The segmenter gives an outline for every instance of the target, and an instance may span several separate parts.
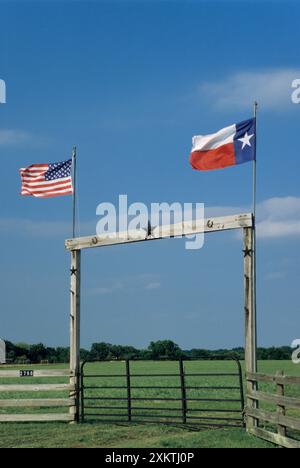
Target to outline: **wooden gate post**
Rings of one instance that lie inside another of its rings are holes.
[[[70,406],[70,414],[71,422],[79,422],[80,406],[80,282],[81,254],[81,250],[71,250],[71,277],[70,300],[71,304],[70,323],[70,373],[71,371],[70,383],[74,388],[70,396],[73,401],[75,397],[75,406]]]
[[[276,384],[277,394],[283,402],[281,406],[278,402],[277,409],[277,414],[281,416],[286,416],[286,409],[284,405],[285,390],[285,386],[284,383],[279,383],[276,380]],[[286,427],[279,424],[278,423],[277,430],[278,434],[283,437],[287,437],[287,429]],[[276,375],[276,377],[282,377],[284,376],[284,372],[282,371],[278,371]]]
[[[254,252],[254,237],[255,233],[253,228],[244,228],[244,278],[245,300],[245,361],[246,373],[257,373],[257,336],[255,291],[254,268],[255,257]],[[257,388],[257,384],[254,382],[247,381],[247,395],[251,395]],[[246,417],[246,425],[247,429],[257,426],[258,421],[251,417]],[[256,402],[247,397],[247,407],[256,407]]]

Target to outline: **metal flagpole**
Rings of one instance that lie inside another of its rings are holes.
[[[77,179],[76,181],[77,171],[77,149],[75,145],[73,148],[72,156],[72,160],[73,180],[73,211],[72,230],[72,237],[75,238],[76,236],[76,189],[76,185]]]
[[[254,108],[255,128],[255,147],[254,149],[255,153],[255,157],[253,163],[253,210],[254,220],[256,216],[256,215],[257,189],[257,163],[256,159],[257,147],[257,137],[256,139],[257,133],[257,117],[258,103],[254,101]]]
[[[257,281],[256,272],[257,274],[256,261],[257,257],[256,252],[256,225],[257,203],[257,147],[257,118],[258,104],[255,100],[254,105],[254,112],[255,124],[254,128],[255,134],[255,146],[254,150],[255,152],[253,164],[253,227],[253,288],[253,305],[254,335],[254,340],[253,353],[254,351],[253,361],[256,367],[255,372],[257,372],[257,309],[257,297],[256,293],[257,289]]]

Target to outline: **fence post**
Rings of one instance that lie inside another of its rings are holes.
[[[84,388],[84,367],[86,363],[86,361],[82,363],[81,368],[81,372],[80,379],[81,385],[80,389],[81,393],[81,422],[83,423],[85,420],[85,407]]]
[[[285,397],[285,390],[284,385],[283,383],[279,383],[276,378],[277,395],[281,397]],[[284,437],[286,437],[287,433],[287,431],[286,427],[279,424],[278,424],[277,428],[278,434]],[[286,409],[283,403],[283,405],[278,404],[277,407],[277,414],[280,415],[285,416],[286,414]],[[282,371],[278,371],[276,375],[276,377],[282,377],[284,376],[284,372]]]
[[[243,417],[243,427],[247,426],[246,425],[244,416],[245,414],[245,399],[244,390],[243,373],[241,364],[238,358],[233,358],[236,363],[238,368],[239,378],[240,393],[241,403],[241,409]]]
[[[179,361],[180,378],[181,388],[182,409],[182,412],[183,424],[186,424],[187,420],[187,401],[186,392],[185,375],[183,358],[180,358]]]
[[[244,228],[244,285],[245,297],[244,301],[245,315],[245,361],[246,373],[257,373],[257,347],[256,324],[256,309],[254,299],[254,290],[255,286],[254,281],[254,228]],[[258,427],[258,419],[248,416],[246,418],[246,426],[248,430],[254,427]],[[257,382],[247,381],[247,394],[252,395],[257,389]],[[254,408],[256,409],[258,406],[257,402],[247,397],[247,407]]]
[[[71,250],[71,276],[70,299],[71,304],[70,323],[70,369],[71,373],[70,384],[74,387],[74,391],[71,392],[70,398],[75,398],[75,406],[70,407],[70,416],[71,422],[79,422],[80,412],[80,302],[81,254],[81,250]]]
[[[131,382],[130,367],[130,363],[129,359],[126,359],[126,373],[127,387],[127,391],[128,409],[128,421],[131,422],[132,420],[132,411],[131,392]]]

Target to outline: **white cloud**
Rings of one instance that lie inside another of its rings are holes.
[[[6,129],[8,130],[0,130],[0,146],[16,146],[24,144],[32,141],[32,138],[30,134],[26,132],[18,130],[12,130]]]
[[[257,232],[258,238],[265,239],[272,239],[300,237],[300,197],[293,197],[276,197],[270,198],[262,202],[258,203],[257,210]],[[206,217],[211,216],[224,216],[234,214],[251,212],[251,208],[246,206],[232,207],[234,206],[225,207],[219,206],[221,207],[208,207],[205,211]]]
[[[259,237],[267,239],[274,238],[300,237],[300,198],[294,197],[288,197],[282,198],[274,197],[276,198],[271,198],[259,204],[258,211],[258,224],[257,228]]]
[[[161,287],[161,283],[159,282],[150,282],[150,283],[146,285],[146,289],[148,290],[152,290],[157,289]]]
[[[280,110],[287,108],[293,108],[291,97],[293,91],[292,87],[292,83],[295,79],[300,78],[300,69],[288,68],[286,69],[279,69],[255,71],[241,71],[226,77],[223,79],[212,82],[200,84],[198,91],[200,96],[213,102],[213,106],[219,109],[250,109],[256,99],[263,109]]]
[[[112,281],[114,282],[109,282],[109,284],[93,288],[89,291],[90,295],[108,295],[124,291],[125,287],[124,283],[121,281]]]
[[[293,237],[300,237],[300,221],[287,220],[284,222],[280,222],[272,220],[268,220],[259,222],[258,227],[258,237],[263,238],[272,238]]]
[[[288,197],[276,197],[270,198],[264,201],[259,204],[260,216],[269,217],[276,217],[277,220],[284,220],[288,217],[292,216],[300,219],[300,197],[294,197],[290,196]]]
[[[60,237],[63,239],[71,237],[71,222],[59,221],[40,221],[27,219],[7,218],[2,218],[0,221],[0,233],[9,234],[14,234],[20,236],[24,235],[26,236],[47,238]],[[80,223],[80,227],[81,233],[85,233],[87,235],[93,235],[96,231],[96,222],[86,222],[84,223]]]

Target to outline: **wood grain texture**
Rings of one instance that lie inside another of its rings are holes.
[[[283,437],[278,434],[272,433],[266,430],[259,428],[251,428],[250,430],[249,428],[249,433],[257,437],[272,443],[276,445],[287,448],[298,449],[300,448],[300,442],[297,441],[286,437]]]
[[[264,411],[260,409],[254,409],[247,407],[246,410],[247,415],[254,418],[277,425],[287,427],[293,430],[300,431],[300,420],[292,417],[288,417],[274,412]]]
[[[80,316],[81,294],[81,251],[71,251],[71,273],[70,296],[70,370],[71,374],[70,383],[72,390],[69,398],[75,398],[75,406],[70,406],[70,415],[72,422],[79,422],[80,410]]]
[[[75,399],[10,399],[4,400],[0,400],[0,408],[19,407],[25,408],[32,407],[69,407],[75,405]]]
[[[279,416],[286,416],[286,408],[284,402],[285,390],[285,386],[281,383],[277,383],[276,386],[276,390],[278,397],[282,397],[282,402],[281,404],[277,403],[277,412]],[[287,433],[287,431],[286,427],[280,424],[279,424],[277,428],[277,430],[278,434],[284,437],[286,437]],[[284,375],[284,371],[278,371],[276,375],[276,377],[281,377]]]
[[[300,409],[300,397],[299,399],[291,397],[281,396],[276,395],[258,391],[254,391],[246,396],[250,399],[272,403],[276,405],[280,405],[290,409]]]
[[[278,375],[272,375],[259,373],[247,372],[247,379],[248,381],[272,383],[277,384],[277,383],[287,385],[300,385],[300,377],[282,375],[284,376]]]
[[[254,257],[253,253],[254,231],[252,228],[245,228],[244,231],[244,301],[245,323],[245,365],[247,373],[253,373],[257,372],[256,325],[256,314],[253,290],[254,286],[253,277],[253,263]],[[258,425],[258,421],[249,414],[246,414],[246,423],[247,429]],[[252,392],[257,390],[257,385],[256,381],[247,381],[247,394],[251,394]],[[251,399],[247,399],[247,406],[256,409],[258,406],[258,401]]]
[[[70,377],[70,370],[68,369],[56,370],[39,370],[29,369],[34,371],[34,376],[32,377],[25,377],[21,379],[26,382],[26,379],[33,378],[38,378],[59,377]],[[0,368],[0,379],[5,378],[20,378],[20,370],[1,370]]]
[[[69,384],[30,384],[24,385],[12,384],[8,384],[6,385],[0,385],[0,392],[36,392],[59,391],[74,391],[74,386]]]
[[[69,422],[70,420],[70,415],[68,414],[58,414],[50,413],[48,414],[0,414],[0,422],[50,422],[55,421],[60,422]]]
[[[253,227],[253,221],[252,214],[247,213],[224,217],[211,218],[203,220],[197,220],[194,225],[190,222],[186,222],[174,224],[154,228],[149,236],[146,229],[142,230],[119,232],[97,236],[97,235],[66,240],[65,246],[68,251],[102,247],[130,243],[155,240],[179,236],[185,236],[220,231]]]

